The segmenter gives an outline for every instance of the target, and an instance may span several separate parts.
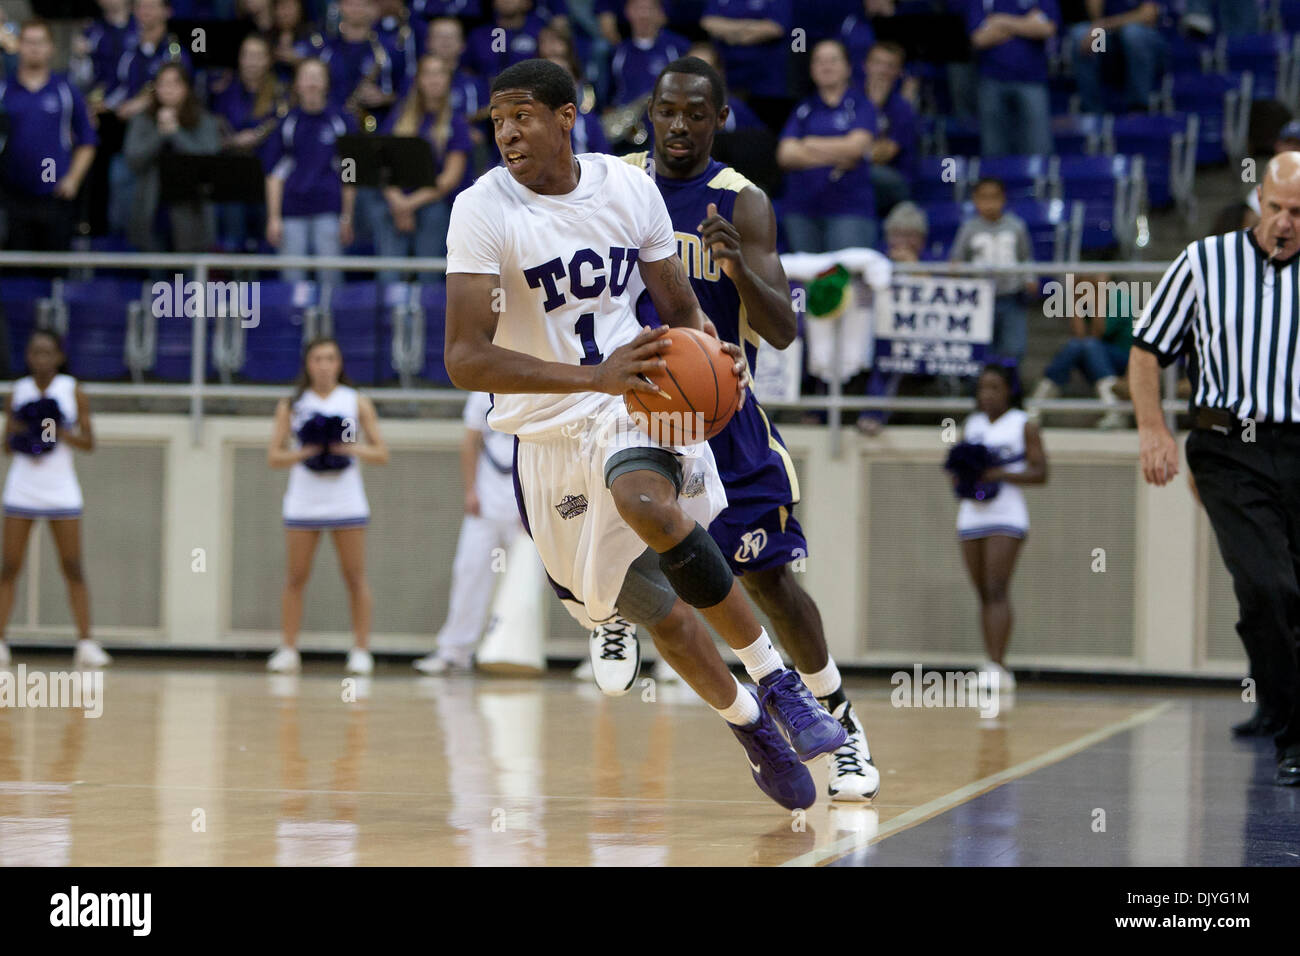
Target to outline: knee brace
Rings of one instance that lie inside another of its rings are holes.
[[[617,599],[617,610],[619,615],[631,623],[652,628],[660,623],[669,614],[678,597],[658,565],[658,557],[649,547],[629,567]]]
[[[722,602],[728,595],[733,585],[733,575],[723,555],[708,532],[698,522],[685,539],[668,551],[659,555],[659,567],[680,598],[694,608],[710,608]]]

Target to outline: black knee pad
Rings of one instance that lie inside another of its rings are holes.
[[[722,602],[728,595],[733,585],[733,575],[723,555],[708,532],[698,523],[685,539],[668,551],[659,555],[659,565],[668,581],[681,599],[694,608],[710,608]]]
[[[617,613],[631,623],[652,628],[666,618],[677,600],[677,596],[658,564],[658,556],[649,548],[629,566],[617,599]]]

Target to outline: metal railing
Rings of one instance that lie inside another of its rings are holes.
[[[348,256],[333,257],[135,253],[41,253],[0,251],[0,269],[67,270],[74,276],[96,269],[123,270],[174,270],[203,286],[214,273],[272,271],[298,269],[319,272],[445,272],[446,259]],[[220,384],[205,382],[207,321],[215,316],[197,315],[192,318],[191,381],[185,384],[83,382],[83,389],[90,396],[188,399],[193,442],[201,442],[205,401],[223,399],[276,399],[284,396],[284,386]],[[839,381],[830,381],[827,396],[803,396],[791,401],[764,401],[765,408],[827,413],[833,455],[842,452],[843,413],[876,410],[895,412],[969,412],[973,399],[962,397],[905,397],[844,395]],[[1104,272],[1111,276],[1161,276],[1168,264],[1149,262],[1071,262],[1055,261],[996,266],[949,263],[895,263],[895,273],[906,274],[991,277],[1001,275],[1055,275]],[[464,393],[450,388],[380,388],[369,391],[374,398],[389,402],[431,405],[463,402]],[[1054,399],[1026,402],[1028,409],[1051,413],[1102,413],[1114,408],[1098,399]],[[1186,402],[1169,397],[1161,403],[1172,429],[1175,414],[1185,409]],[[1174,396],[1178,374],[1172,366],[1164,371],[1165,396]],[[11,384],[0,384],[0,394],[9,391]]]

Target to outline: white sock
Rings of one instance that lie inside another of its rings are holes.
[[[733,725],[742,727],[749,726],[759,719],[760,713],[757,701],[751,693],[745,690],[737,679],[736,683],[736,698],[730,706],[724,709],[714,708],[724,720]]]
[[[756,682],[774,672],[784,669],[782,659],[769,638],[765,629],[761,629],[758,639],[749,646],[734,651],[752,679]]]
[[[800,676],[815,698],[824,699],[828,697],[841,687],[842,679],[834,660],[828,656],[828,663],[824,668],[815,673],[807,674],[800,671]]]

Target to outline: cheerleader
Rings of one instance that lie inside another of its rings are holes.
[[[292,398],[278,402],[268,457],[271,468],[291,467],[282,507],[286,532],[287,574],[282,596],[283,644],[268,661],[270,671],[295,672],[302,666],[296,644],[302,616],[303,596],[320,532],[331,531],[350,601],[355,644],[347,658],[346,668],[349,673],[368,674],[373,671],[373,659],[368,649],[372,598],[365,574],[365,531],[370,514],[358,462],[386,464],[390,456],[378,429],[378,418],[372,402],[353,387],[343,370],[342,352],[334,338],[320,337],[308,344]]]
[[[88,452],[94,448],[89,405],[76,380],[65,372],[65,356],[60,338],[49,330],[37,329],[29,338],[25,353],[29,374],[17,380],[5,404],[6,422],[5,454],[12,457],[3,491],[3,563],[0,572],[0,667],[9,663],[10,654],[3,636],[14,603],[15,583],[21,569],[32,524],[37,519],[48,518],[67,586],[70,608],[79,634],[73,662],[78,669],[109,665],[111,658],[90,636],[89,597],[81,562],[80,528],[83,500],[73,461],[72,447]]]
[[[1014,676],[1002,665],[1012,626],[1012,612],[1009,600],[1010,581],[1021,546],[1030,526],[1022,485],[1046,483],[1047,461],[1038,427],[1021,407],[1021,391],[1014,367],[991,363],[984,368],[978,381],[976,396],[977,411],[965,421],[962,451],[971,452],[964,460],[981,459],[973,471],[955,466],[956,449],[948,467],[955,468],[954,486],[961,499],[956,523],[964,561],[980,601],[983,639],[988,658],[980,671],[980,681],[1006,691],[1015,688]]]

